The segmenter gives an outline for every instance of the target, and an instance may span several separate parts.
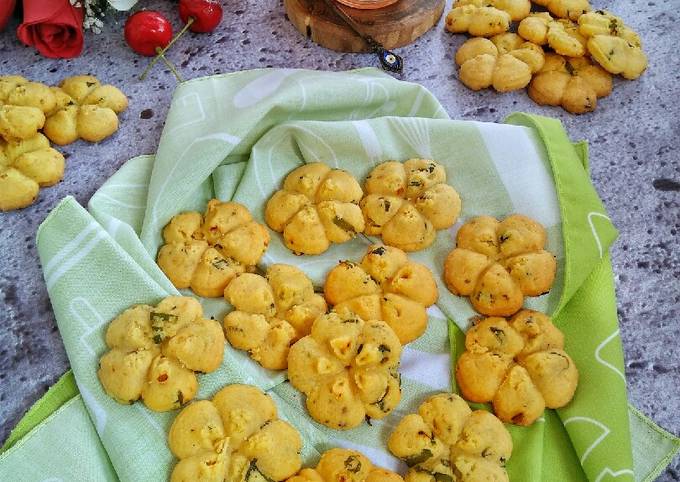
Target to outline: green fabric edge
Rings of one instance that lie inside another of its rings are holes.
[[[674,446],[663,459],[661,459],[654,469],[643,479],[643,482],[653,482],[680,452],[680,438],[665,430],[631,404],[628,402],[628,409],[634,415],[643,423],[660,436],[665,439],[670,441]]]
[[[0,454],[8,450],[43,421],[67,402],[79,394],[75,379],[71,370],[67,370],[60,378],[25,414],[13,429],[4,444],[0,449]]]

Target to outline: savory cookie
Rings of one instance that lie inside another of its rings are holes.
[[[625,25],[622,19],[606,11],[596,11],[582,15],[578,20],[580,34],[588,38],[587,45],[588,52],[594,60],[606,70],[613,74],[620,74],[627,79],[636,79],[643,73],[647,66],[647,58],[642,49],[642,44],[639,36],[631,29]]]
[[[513,33],[507,33],[494,36],[491,40],[484,38],[472,38],[463,43],[457,52],[455,58],[456,63],[460,66],[459,76],[460,80],[464,85],[473,90],[479,90],[493,86],[498,92],[506,92],[523,88],[530,82],[533,73],[542,68],[544,61],[544,53],[542,48],[530,42],[526,42],[520,37]]]
[[[454,294],[462,296],[469,296],[473,306],[478,312],[490,316],[509,316],[515,313],[523,306],[524,296],[538,296],[549,291],[554,280],[556,269],[556,261],[553,255],[544,249],[546,241],[546,231],[540,224],[525,216],[519,215],[511,215],[501,222],[492,217],[484,216],[473,218],[462,226],[457,234],[457,247],[449,253],[445,261],[444,272],[444,280],[449,290]]]
[[[296,254],[307,254],[311,255],[323,253],[329,248],[331,243],[342,243],[354,238],[356,234],[364,231],[364,220],[358,204],[362,197],[363,192],[359,184],[353,176],[344,170],[333,169],[322,163],[317,162],[303,165],[290,172],[284,180],[283,189],[276,191],[266,204],[265,219],[268,226],[276,232],[282,233],[285,245]]]
[[[38,109],[45,115],[54,111],[57,105],[57,100],[55,95],[49,86],[38,82],[32,82],[22,76],[11,75],[7,76],[0,76],[0,104],[31,107]]]
[[[366,320],[380,319],[386,322],[396,334],[403,345],[421,336],[427,326],[428,318],[426,309],[435,303],[438,297],[438,290],[431,271],[424,265],[410,261],[405,253],[398,248],[372,244],[359,264],[347,261],[342,261],[328,273],[324,288],[326,301],[338,311],[347,309]]]
[[[201,304],[192,297],[171,296],[162,300],[157,306],[139,305],[129,308],[111,322],[106,333],[106,344],[111,349],[100,358],[98,376],[107,394],[120,403],[131,404],[141,397],[146,406],[155,411],[166,411],[179,408],[195,396],[198,386],[195,372],[207,373],[216,370],[222,362],[225,341],[222,328],[217,321],[204,319]]]
[[[544,408],[559,408],[569,403],[573,397],[578,383],[578,371],[573,361],[564,350],[563,335],[545,314],[523,309],[509,320],[497,317],[484,318],[467,332],[465,342],[466,350],[459,358],[456,365],[456,379],[464,398],[474,402],[492,402],[495,413],[504,422],[522,425],[530,425],[543,414]]]
[[[590,4],[588,0],[531,0],[536,4],[546,8],[553,16],[561,18],[567,18],[573,21],[577,21],[580,16],[591,10]]]
[[[296,475],[288,479],[287,482],[405,482],[401,476],[393,472],[374,466],[368,458],[358,451],[339,448],[334,448],[323,453],[316,469],[303,469]]]
[[[178,289],[191,288],[196,294],[206,297],[222,297],[227,284],[239,274],[248,271],[253,271],[269,244],[269,234],[265,226],[254,221],[248,209],[243,205],[233,202],[224,202],[214,199],[208,202],[206,212],[204,216],[197,212],[184,212],[173,217],[163,230],[163,237],[166,244],[159,249],[157,261],[159,266]]]
[[[411,159],[403,163],[394,161],[384,162],[373,169],[366,179],[365,184],[366,195],[361,201],[361,207],[366,223],[365,233],[372,236],[380,235],[385,244],[407,251],[415,251],[423,249],[431,245],[435,238],[437,230],[449,228],[456,222],[461,210],[461,200],[454,188],[446,184],[446,172],[443,166],[431,160],[421,159]]]
[[[351,429],[362,423],[367,417],[381,419],[390,413],[399,403],[401,396],[400,379],[398,369],[402,347],[394,331],[383,321],[366,321],[347,311],[339,313],[333,312],[318,317],[312,327],[311,334],[302,338],[291,347],[288,358],[288,376],[292,385],[306,395],[306,403],[310,416],[320,423],[334,429]]]
[[[554,19],[546,12],[532,14],[520,22],[518,28],[518,32],[521,37],[537,45],[547,45],[561,55],[573,57],[581,57],[585,55],[586,51],[586,38],[579,33],[578,25],[570,20],[566,19]]]
[[[62,179],[64,171],[64,158],[62,154],[51,147],[47,138],[38,132],[28,139],[12,139],[5,141],[0,137],[0,211],[7,211],[28,206],[36,200],[40,187],[50,186],[55,184]],[[3,106],[0,110],[0,126],[2,123],[2,109],[8,106]]]
[[[513,19],[510,14],[497,8],[489,6],[477,6],[472,4],[455,6],[448,13],[445,20],[445,25],[447,30],[454,33],[468,33],[473,36],[477,36],[488,37],[502,33],[507,32]]]
[[[599,66],[591,62],[587,57],[577,58],[570,58],[551,53],[547,53],[543,67],[534,77],[529,86],[528,93],[531,99],[538,104],[545,105],[560,106],[571,113],[578,114],[594,111],[597,106],[597,99],[609,95],[612,90],[612,79],[610,74]]]
[[[477,7],[492,7],[507,12],[511,17],[511,21],[520,21],[528,15],[530,14],[531,6],[530,0],[456,0],[452,8],[460,7],[467,5],[473,5]]]
[[[0,138],[7,140],[18,140],[33,138],[43,126],[45,121],[44,113],[40,109],[29,106],[0,105]]]
[[[287,368],[287,359],[290,345],[310,332],[312,324],[317,317],[326,312],[327,307],[323,296],[315,293],[312,283],[302,271],[293,266],[282,264],[274,264],[268,268],[266,277],[251,273],[243,273],[231,282],[224,291],[225,299],[235,308],[224,318],[224,326],[227,339],[235,348],[247,351],[250,356],[267,369],[280,370]]]
[[[505,482],[509,480],[504,468],[511,455],[513,446],[511,436],[500,420],[488,412],[481,410],[472,411],[464,400],[455,394],[442,393],[431,397],[420,406],[417,414],[409,414],[402,419],[388,439],[388,447],[391,453],[401,459],[410,467],[405,479],[406,482],[435,482],[444,481],[473,482],[477,481],[496,482]]]
[[[170,482],[230,482],[283,481],[295,474],[301,467],[300,451],[302,446],[302,440],[296,429],[286,422],[278,418],[276,406],[269,396],[253,386],[235,384],[226,386],[215,395],[211,401],[203,400],[191,403],[178,414],[169,430],[168,443],[171,451],[179,460],[172,472]]]
[[[117,88],[111,85],[103,85],[95,77],[87,75],[66,78],[61,82],[59,87],[53,87],[52,91],[56,100],[55,108],[47,113],[44,129],[45,134],[54,144],[65,145],[81,139],[91,142],[99,142],[116,132],[119,124],[117,115],[125,110],[128,105],[127,97]]]

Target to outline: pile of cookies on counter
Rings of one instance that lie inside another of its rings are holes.
[[[18,76],[0,76],[0,212],[18,209],[31,205],[37,198],[40,187],[52,186],[62,179],[64,171],[64,156],[50,146],[50,142],[62,146],[80,139],[91,142],[98,142],[112,135],[118,128],[118,114],[124,111],[128,104],[126,96],[113,85],[103,85],[93,76],[86,75],[66,78],[56,88]]]
[[[444,166],[430,159],[411,159],[404,162],[390,161],[377,165],[361,183],[349,172],[314,161],[292,170],[266,204],[263,225],[241,204],[212,199],[204,212],[182,212],[173,217],[164,228],[156,262],[176,287],[206,298],[222,298],[232,307],[221,322],[205,318],[200,303],[191,296],[169,296],[155,306],[137,304],[110,322],[105,337],[109,350],[100,357],[98,376],[106,393],[121,404],[133,404],[139,399],[154,412],[181,409],[168,433],[169,448],[178,459],[170,480],[334,482],[509,480],[505,468],[512,451],[512,438],[503,423],[530,426],[549,408],[563,407],[573,398],[579,378],[576,366],[564,349],[564,336],[543,313],[522,309],[525,297],[544,295],[551,289],[556,273],[556,259],[546,248],[546,231],[538,222],[517,213],[502,220],[483,215],[469,220],[457,232],[456,245],[443,263],[443,282],[452,294],[467,298],[480,316],[466,336],[464,353],[453,363],[461,395],[442,393],[426,399],[415,414],[407,415],[393,428],[386,447],[409,467],[406,477],[376,467],[360,452],[337,448],[325,452],[316,467],[301,469],[301,436],[293,425],[279,419],[274,401],[265,393],[249,385],[227,385],[210,400],[194,401],[201,375],[219,368],[226,342],[266,369],[286,372],[290,384],[303,395],[310,418],[333,430],[350,430],[374,419],[383,419],[398,407],[402,398],[400,364],[403,347],[425,334],[429,309],[439,298],[434,272],[408,255],[432,246],[438,231],[451,228],[460,217],[461,197],[448,182]],[[369,245],[362,259],[341,261],[326,273],[324,285],[317,290],[300,267],[272,263],[264,272],[257,269],[276,233],[287,248],[297,255],[319,255],[335,243],[351,242],[360,235],[380,236],[383,242]],[[471,410],[466,401],[489,403],[491,411]]]
[[[570,113],[579,114],[595,110],[598,98],[608,96],[612,90],[612,75],[620,75],[626,79],[637,79],[648,66],[640,37],[618,17],[607,11],[593,10],[588,0],[531,0],[504,0],[456,0],[446,19],[446,29],[455,33],[467,33],[473,37],[465,42],[456,53],[455,61],[459,68],[459,80],[470,89],[477,90],[493,87],[497,92],[509,92],[527,87],[530,98],[540,105],[561,106]]]

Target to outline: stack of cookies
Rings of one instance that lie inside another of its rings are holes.
[[[597,105],[597,99],[609,95],[612,89],[612,75],[620,75],[627,79],[636,79],[645,71],[647,62],[639,36],[623,23],[622,19],[606,11],[593,11],[588,0],[533,0],[534,13],[530,0],[457,0],[446,18],[446,29],[455,33],[467,33],[473,37],[465,42],[456,53],[455,60],[460,69],[459,76],[462,83],[471,89],[476,90],[492,87],[501,93],[528,87],[529,96],[540,105],[562,106],[567,111],[577,114],[593,111]],[[514,22],[517,33],[510,33]]]
[[[98,142],[113,134],[118,128],[118,114],[127,108],[127,99],[121,91],[110,85],[103,85],[93,76],[77,76],[64,79],[58,87],[52,87],[17,76],[0,76],[0,211],[8,211],[29,206],[37,199],[39,188],[54,185],[62,179],[64,171],[64,156],[50,146],[50,142],[63,145],[82,139],[92,142]]]

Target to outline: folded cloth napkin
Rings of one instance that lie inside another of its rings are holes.
[[[23,0],[24,19],[17,29],[17,36],[24,44],[35,47],[42,56],[53,58],[70,58],[77,57],[83,50],[83,8],[74,6],[67,0]]]
[[[449,181],[464,199],[461,221],[451,229],[439,232],[434,246],[410,256],[432,268],[439,281],[444,257],[454,245],[455,232],[462,222],[478,214],[502,216],[518,211],[541,221],[548,230],[548,248],[558,256],[558,281],[550,294],[530,300],[528,306],[548,312],[566,335],[567,347],[582,375],[573,403],[558,411],[550,411],[530,428],[510,427],[516,449],[507,467],[512,480],[652,480],[680,449],[680,443],[627,404],[621,342],[618,336],[612,274],[607,252],[616,234],[587,175],[587,147],[571,143],[558,121],[520,114],[510,116],[505,124],[451,121],[429,91],[371,69],[341,73],[288,70],[256,70],[183,82],[174,95],[157,155],[131,159],[94,194],[86,211],[71,198],[63,200],[40,227],[38,245],[46,283],[74,374],[65,376],[20,422],[0,456],[0,480],[41,480],[51,477],[66,480],[163,480],[175,464],[166,444],[166,432],[176,413],[156,414],[139,403],[130,406],[117,404],[104,393],[96,377],[97,361],[105,350],[104,333],[109,320],[133,303],[153,303],[176,290],[154,262],[162,227],[180,210],[202,210],[212,196],[244,202],[261,221],[265,202],[280,185],[285,174],[302,163],[319,160],[350,171],[362,180],[376,163],[389,159],[432,158],[445,165]],[[285,373],[269,372],[228,345],[221,369],[201,377],[198,399],[209,397],[226,383],[253,383],[268,391],[277,403],[281,417],[295,425],[303,435],[305,461],[312,464],[320,452],[336,445],[358,448],[380,465],[402,470],[403,466],[386,451],[386,440],[395,424],[428,396],[439,391],[455,389],[450,366],[460,352],[463,333],[473,312],[466,300],[451,295],[440,282],[440,300],[431,310],[427,333],[404,349],[402,360],[403,397],[400,405],[388,418],[341,433],[315,423],[306,413],[302,396],[285,381]],[[327,271],[341,259],[360,259],[371,239],[363,236],[314,257],[294,257],[283,245],[280,236],[274,233],[261,267],[284,261],[301,267],[320,286]],[[202,300],[206,313],[220,318],[230,309],[223,300]],[[35,458],[36,450],[46,443],[51,449]]]

